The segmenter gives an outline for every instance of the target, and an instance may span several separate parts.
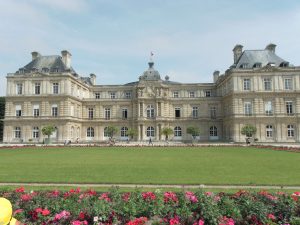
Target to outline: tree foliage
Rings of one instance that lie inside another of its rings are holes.
[[[191,126],[187,128],[187,133],[191,135],[193,138],[194,139],[197,137],[195,136],[199,136],[200,132],[200,129],[199,128],[194,126]]]
[[[162,134],[165,135],[166,140],[168,140],[168,137],[172,134],[174,133],[172,129],[168,127],[164,127],[162,130]]]
[[[54,128],[56,127],[52,125],[48,125],[42,128],[42,133],[43,135],[47,135],[48,137],[49,139],[51,135],[52,135],[56,128]]]
[[[127,134],[132,140],[133,138],[133,137],[137,135],[137,130],[133,129],[134,128],[129,128],[127,132]]]
[[[251,124],[246,124],[246,125],[242,127],[241,132],[242,135],[246,135],[246,137],[253,137],[251,136],[255,134],[257,130],[255,126]]]
[[[108,126],[107,128],[107,132],[109,137],[113,138],[114,135],[118,132],[118,128],[114,126]]]

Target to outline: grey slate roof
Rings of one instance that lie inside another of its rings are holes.
[[[273,52],[269,50],[265,49],[266,50],[245,50],[240,57],[236,65],[236,68],[242,68],[240,67],[246,64],[248,69],[249,68],[253,68],[253,66],[257,63],[261,63],[261,67],[263,67],[267,65],[272,63],[276,65],[275,66],[279,67],[281,63],[288,63],[288,62],[278,56]]]
[[[34,70],[37,71],[42,72],[46,72],[43,70],[48,69],[48,72],[64,72],[66,71],[74,73],[74,76],[76,73],[71,66],[71,68],[67,68],[65,64],[63,62],[61,56],[56,55],[53,55],[49,56],[40,56],[33,60],[28,64],[22,68],[20,68],[26,70],[23,72],[30,72]]]
[[[149,66],[148,70],[146,70],[140,78],[140,80],[144,80],[153,81],[162,79],[160,77],[159,71],[158,73],[157,69],[156,71],[153,66],[154,66],[154,62],[148,62]]]

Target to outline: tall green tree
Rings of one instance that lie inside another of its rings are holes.
[[[168,127],[164,127],[162,130],[162,134],[165,135],[165,139],[168,140],[169,136],[175,132],[172,131],[174,130]]]
[[[246,125],[242,127],[241,132],[242,135],[246,135],[246,137],[251,137],[255,134],[257,130],[255,126],[251,124],[246,124]]]
[[[187,128],[187,133],[191,135],[195,141],[195,139],[198,135],[199,137],[200,131],[200,129],[199,128],[194,126],[191,126]]]
[[[5,97],[0,97],[0,142],[4,141],[3,140],[3,133],[4,125],[3,121],[5,114]]]
[[[42,133],[43,135],[47,135],[49,140],[50,138],[50,137],[53,133],[55,130],[55,126],[51,125],[48,125],[42,128]]]

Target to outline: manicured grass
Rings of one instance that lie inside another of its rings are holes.
[[[141,148],[117,147],[68,147],[64,148],[40,148],[0,149],[0,182],[50,182],[73,183],[122,183],[145,184],[229,184],[300,185],[300,154],[296,153],[263,149],[257,149],[249,147],[202,147],[196,148],[180,147],[145,147]]]

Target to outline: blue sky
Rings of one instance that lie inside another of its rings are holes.
[[[220,70],[222,74],[233,62],[232,48],[237,44],[242,44],[245,49],[262,49],[271,42],[277,45],[276,52],[279,56],[295,65],[300,65],[300,1],[264,0],[212,0],[208,1],[198,0],[92,0],[0,0],[0,96],[5,95],[6,85],[6,74],[17,70],[31,61],[31,51],[37,51],[44,55],[58,55],[65,49],[72,53],[72,66],[80,75],[86,76],[94,72],[97,76],[97,84],[122,84],[134,81],[146,70],[150,52],[154,53],[155,68],[160,72],[162,78],[168,75],[171,80],[182,82],[212,82],[212,74],[214,70]]]

